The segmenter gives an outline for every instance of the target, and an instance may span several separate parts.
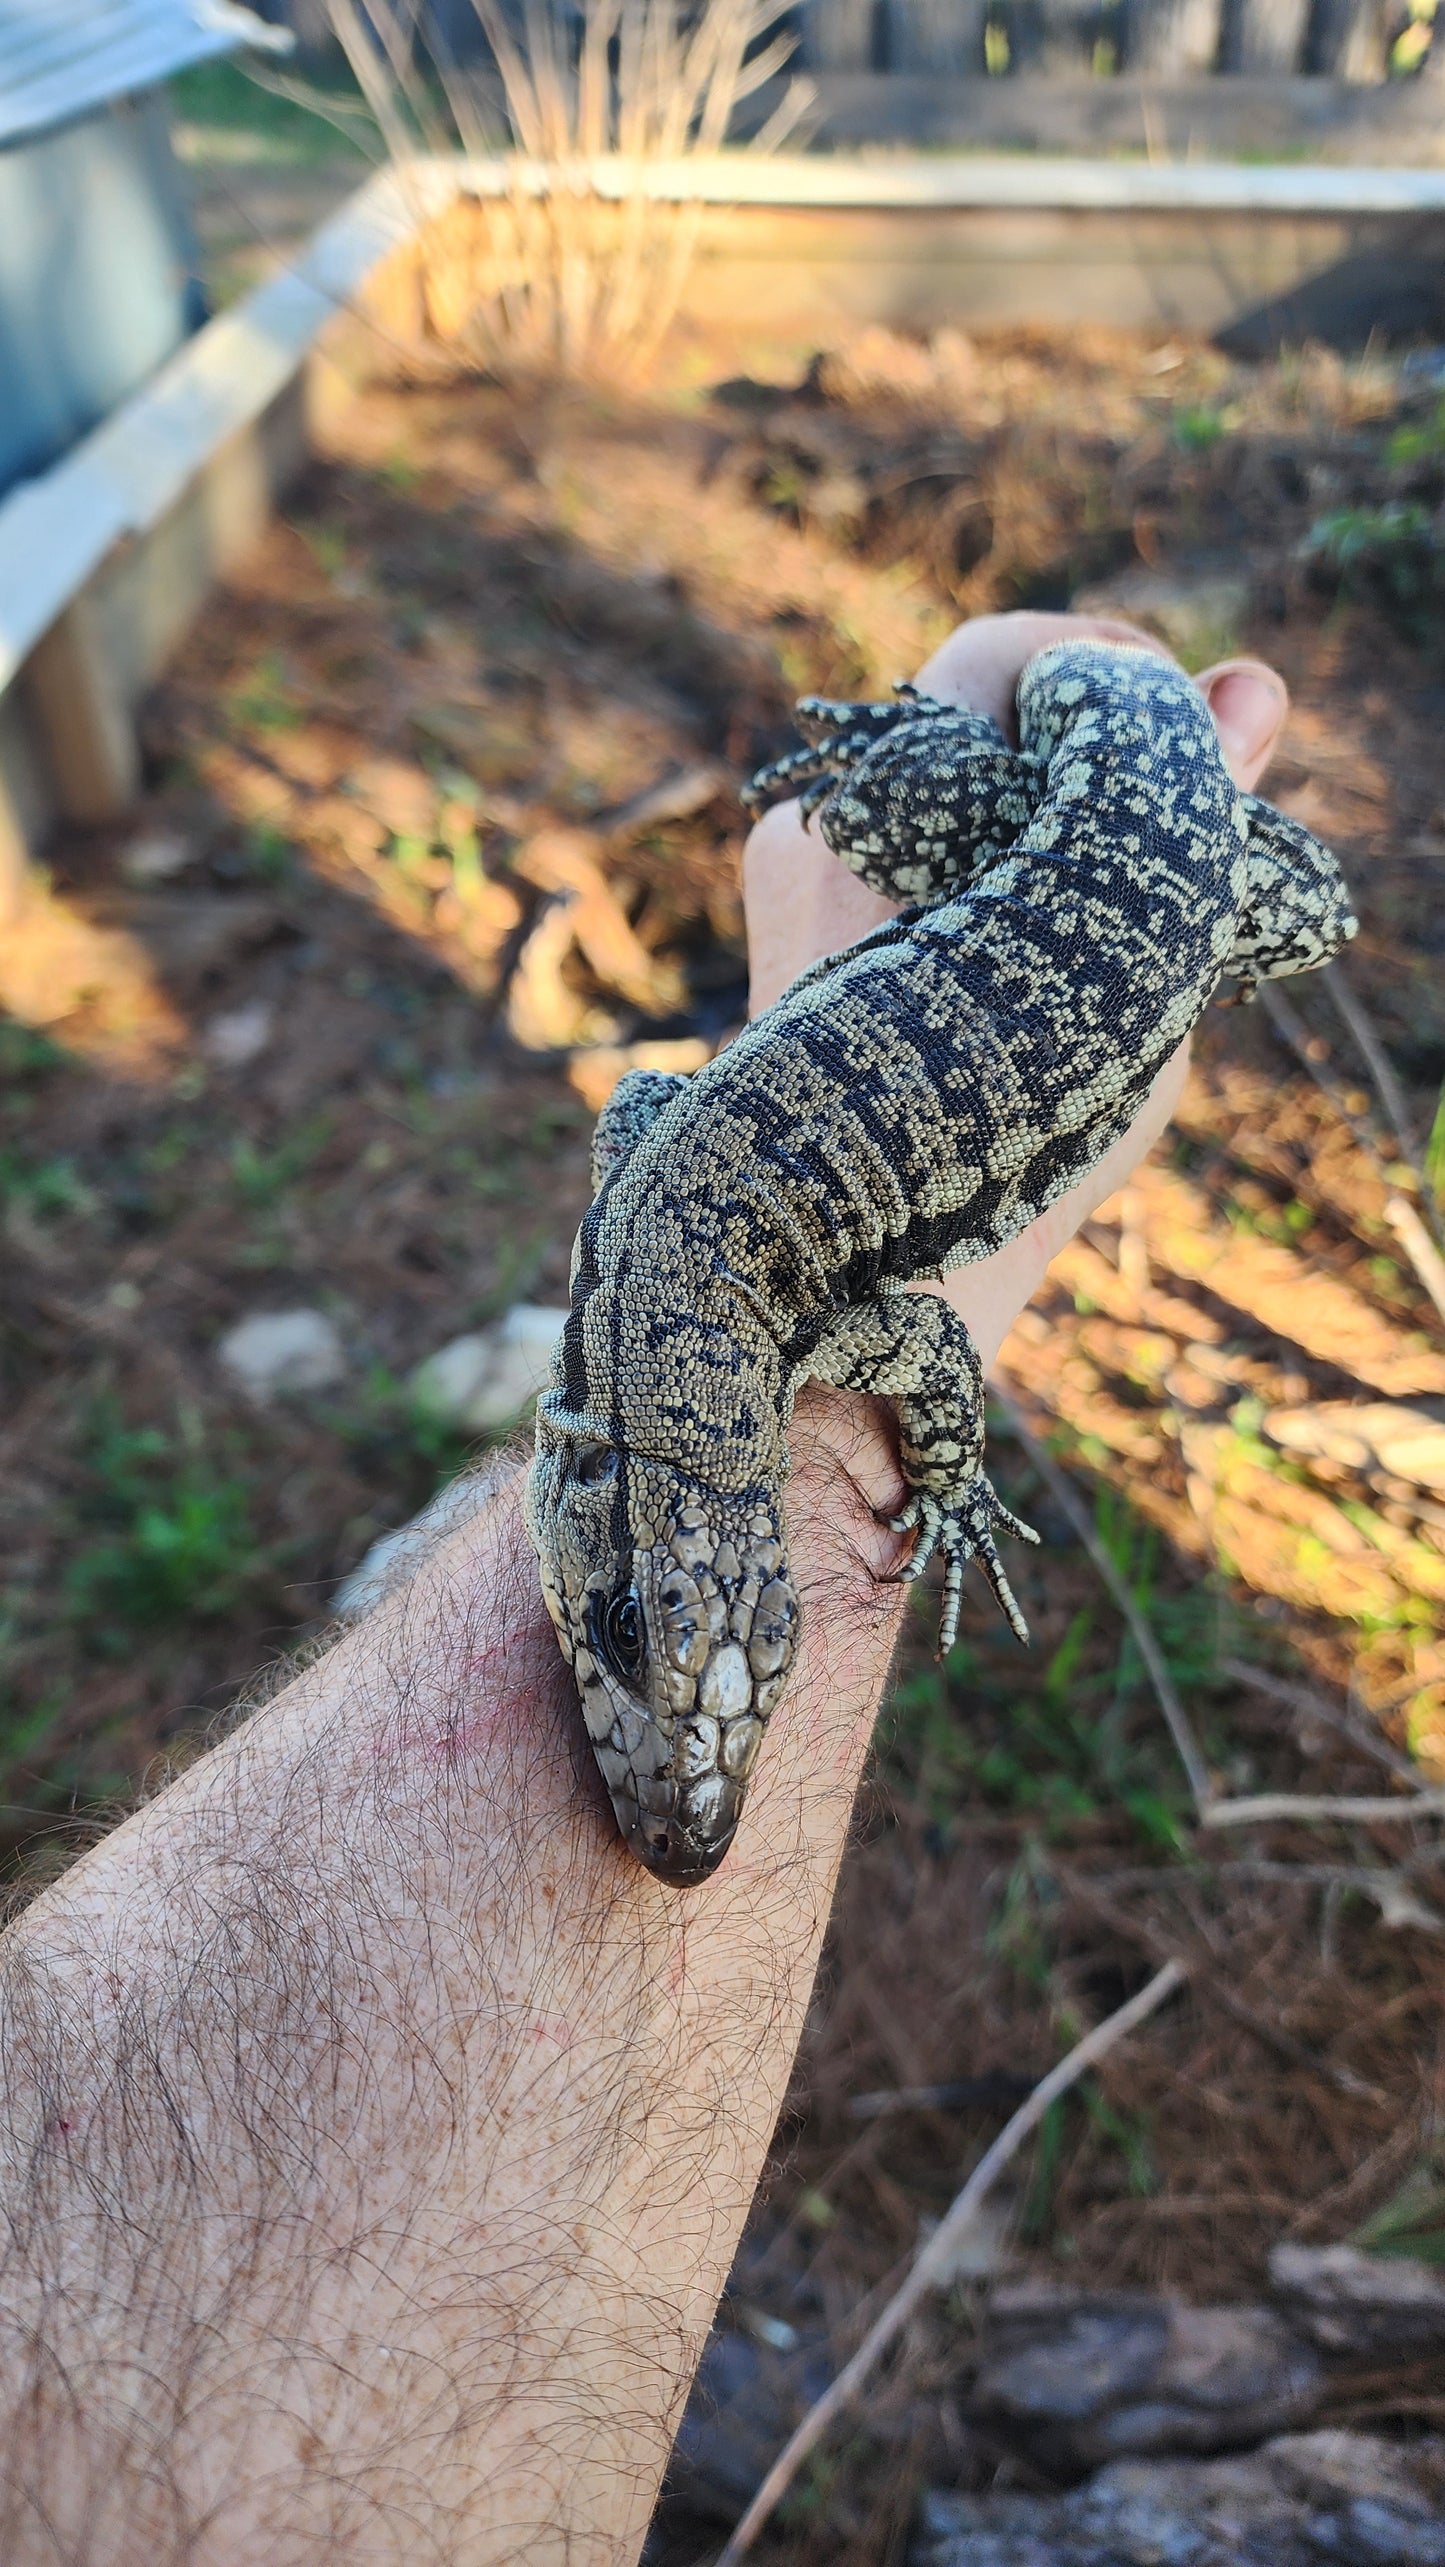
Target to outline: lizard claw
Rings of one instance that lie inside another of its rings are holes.
[[[993,1536],[995,1525],[1030,1543],[1038,1543],[1039,1534],[1001,1503],[987,1479],[981,1473],[950,1506],[926,1490],[914,1490],[900,1514],[882,1519],[891,1531],[918,1533],[912,1554],[896,1573],[898,1583],[915,1583],[937,1549],[941,1549],[946,1563],[938,1657],[946,1656],[956,1640],[964,1572],[970,1559],[976,1557],[1014,1634],[1023,1646],[1029,1643],[1028,1627],[998,1554]]]

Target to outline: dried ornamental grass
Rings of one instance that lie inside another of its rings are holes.
[[[658,179],[665,167],[722,149],[739,104],[779,72],[795,45],[766,0],[583,0],[579,11],[558,0],[523,0],[520,26],[501,0],[472,0],[500,78],[508,184],[500,197],[464,196],[442,216],[420,227],[421,282],[429,327],[450,349],[492,373],[556,370],[579,376],[621,376],[645,371],[675,316],[697,242],[703,207],[667,198]],[[401,0],[331,0],[332,19],[394,160],[404,168],[417,145],[436,146],[436,113],[414,66],[412,15]],[[451,130],[443,138],[481,156],[497,150],[494,90],[443,59],[440,65]],[[805,83],[795,83],[749,148],[770,150],[793,130],[812,96]]]

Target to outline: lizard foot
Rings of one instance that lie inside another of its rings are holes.
[[[914,1490],[900,1514],[879,1519],[896,1532],[916,1531],[918,1537],[910,1557],[897,1574],[901,1583],[912,1583],[922,1574],[936,1549],[941,1549],[945,1560],[944,1594],[937,1655],[945,1656],[956,1640],[964,1572],[970,1559],[977,1558],[1016,1637],[1027,1646],[1029,1630],[999,1557],[993,1536],[997,1526],[1033,1544],[1040,1536],[1005,1507],[982,1473],[948,1504],[927,1490]]]

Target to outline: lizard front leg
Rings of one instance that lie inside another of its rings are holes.
[[[885,1520],[897,1531],[917,1530],[915,1549],[900,1574],[905,1583],[920,1577],[935,1549],[941,1549],[947,1566],[938,1653],[945,1654],[956,1638],[963,1574],[970,1557],[977,1557],[1017,1638],[1027,1643],[1027,1627],[996,1550],[994,1534],[998,1526],[1032,1542],[1039,1538],[1001,1503],[982,1468],[984,1405],[982,1368],[970,1332],[952,1307],[935,1293],[886,1293],[840,1313],[800,1369],[837,1386],[888,1397],[896,1404],[908,1500],[900,1515]]]
[[[594,1131],[592,1150],[592,1181],[594,1194],[650,1133],[657,1120],[689,1085],[686,1074],[633,1069],[625,1074],[601,1110]]]

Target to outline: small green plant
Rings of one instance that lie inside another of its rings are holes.
[[[0,1149],[0,1203],[13,1206],[34,1218],[43,1219],[90,1214],[96,1210],[97,1198],[67,1155],[40,1161],[27,1161],[18,1150]]]
[[[289,879],[295,867],[295,851],[291,841],[283,831],[269,823],[255,823],[247,832],[247,854],[250,870],[263,881],[278,887]]]
[[[36,1080],[63,1063],[67,1057],[63,1049],[41,1031],[8,1018],[0,1018],[0,1080],[6,1088],[23,1081]]]
[[[285,669],[278,655],[271,653],[261,659],[247,681],[231,693],[230,704],[232,718],[240,725],[261,730],[275,730],[295,727],[303,717],[292,699]]]
[[[1345,593],[1376,594],[1401,617],[1408,629],[1421,630],[1429,613],[1439,607],[1445,594],[1445,550],[1434,512],[1415,499],[1335,511],[1315,522],[1305,542],[1304,557],[1335,577]]]
[[[1445,2267],[1445,2148],[1438,2148],[1420,2160],[1394,2195],[1361,2226],[1351,2243],[1380,2256],[1402,2256]]]
[[[1391,436],[1386,451],[1386,461],[1391,469],[1401,469],[1445,459],[1445,399],[1442,399],[1429,420],[1401,425]]]
[[[1426,1148],[1424,1164],[1426,1177],[1438,1204],[1445,1209],[1445,1084],[1443,1082]]]
[[[258,1554],[243,1480],[217,1467],[195,1421],[184,1421],[178,1438],[154,1428],[129,1430],[107,1409],[97,1421],[89,1453],[91,1484],[86,1510],[100,1530],[74,1556],[64,1578],[66,1597],[77,1619],[97,1626],[102,1641],[112,1639],[115,1626],[155,1625],[228,1611],[254,1571]]]
[[[331,1116],[322,1114],[308,1120],[271,1151],[263,1151],[244,1135],[233,1146],[230,1159],[231,1177],[246,1206],[255,1213],[273,1209],[309,1167],[324,1146],[331,1130]]]
[[[1187,453],[1206,453],[1229,433],[1229,422],[1226,414],[1205,406],[1183,408],[1174,414],[1172,432],[1175,443]]]

